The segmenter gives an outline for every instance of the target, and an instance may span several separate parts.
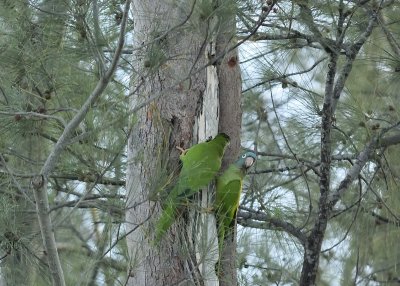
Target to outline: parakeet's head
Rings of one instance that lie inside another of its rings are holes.
[[[256,160],[256,153],[252,151],[246,151],[245,153],[241,154],[241,155],[235,163],[238,167],[247,171],[250,167],[252,167]]]
[[[227,134],[223,133],[220,133],[213,139],[222,140],[226,142],[226,144],[229,144],[230,140],[230,138]]]

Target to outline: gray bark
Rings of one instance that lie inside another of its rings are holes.
[[[206,90],[206,71],[198,68],[205,65],[205,50],[207,35],[201,29],[193,31],[186,30],[188,24],[197,24],[191,5],[187,2],[184,8],[171,5],[166,1],[158,1],[146,2],[138,0],[133,2],[135,37],[134,42],[135,50],[133,62],[136,72],[132,81],[132,111],[139,106],[144,106],[132,116],[135,122],[128,144],[127,190],[128,196],[126,219],[130,233],[128,237],[128,246],[131,258],[129,285],[205,285],[200,272],[193,243],[195,232],[190,238],[185,230],[187,224],[183,218],[178,220],[159,245],[152,245],[153,228],[162,207],[153,198],[162,197],[169,174],[176,173],[179,153],[174,146],[186,148],[198,141],[200,135],[209,136],[207,123],[196,123],[196,118],[214,111],[201,109]],[[197,136],[192,135],[196,129]],[[182,216],[187,218],[188,214]]]
[[[219,86],[220,115],[219,128],[220,132],[224,132],[230,136],[231,142],[225,153],[222,169],[226,169],[227,166],[235,161],[240,149],[241,121],[242,117],[241,102],[241,77],[239,63],[239,58],[237,48],[233,48],[236,44],[236,3],[226,3],[226,1],[220,1],[222,7],[225,11],[224,15],[226,19],[220,22],[220,25],[217,40],[217,47],[216,51],[217,57],[224,55],[217,68],[218,72]],[[220,273],[218,273],[220,285],[238,285],[237,279],[236,238],[236,225],[233,233],[226,234],[223,251],[220,255]]]
[[[368,25],[363,33],[361,33],[358,40],[350,46],[346,48],[346,61],[342,68],[338,71],[339,54],[336,51],[343,49],[343,37],[338,37],[333,45],[325,46],[322,41],[321,44],[330,54],[330,61],[325,86],[325,91],[321,122],[321,146],[320,157],[321,159],[319,188],[320,186],[320,196],[318,204],[319,212],[318,216],[304,246],[304,255],[303,264],[300,281],[300,285],[315,285],[318,273],[319,261],[322,244],[333,207],[338,201],[340,196],[360,172],[370,153],[374,148],[370,147],[360,154],[359,162],[350,170],[346,177],[340,184],[339,190],[335,191],[332,199],[328,198],[332,192],[330,187],[332,147],[331,136],[332,126],[337,104],[358,53],[365,42],[371,34],[376,22],[377,17],[376,12],[371,11]],[[318,31],[313,25],[311,10],[306,5],[300,5],[300,7],[307,16],[311,31],[318,37]],[[343,19],[339,19],[338,28],[343,24]],[[376,145],[373,140],[369,145]]]

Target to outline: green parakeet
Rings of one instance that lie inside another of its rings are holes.
[[[223,243],[226,235],[229,230],[232,235],[235,223],[237,211],[239,206],[241,191],[242,193],[242,183],[247,171],[256,161],[256,154],[252,151],[247,151],[239,157],[237,161],[230,165],[226,171],[222,175],[217,178],[216,185],[216,190],[215,211],[216,213],[219,249],[221,255]]]
[[[164,209],[156,225],[155,232],[155,242],[158,242],[173,223],[178,213],[178,207],[182,205],[187,199],[203,187],[209,184],[221,167],[221,163],[224,152],[229,143],[230,139],[228,135],[220,133],[213,139],[206,142],[200,143],[193,146],[187,150],[183,151],[180,157],[182,163],[182,167],[176,184],[166,199],[164,205]]]

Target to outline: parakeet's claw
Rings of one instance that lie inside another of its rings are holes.
[[[213,214],[215,210],[214,207],[206,207],[201,209],[203,213],[212,214]]]
[[[181,148],[183,147],[177,146],[176,145],[176,149],[177,149],[182,153],[179,155],[185,155],[188,150],[186,149]]]
[[[223,277],[223,273],[222,272],[220,260],[219,260],[215,263],[214,267],[215,273],[219,279],[220,278]]]

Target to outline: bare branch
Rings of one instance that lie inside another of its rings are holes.
[[[388,147],[392,145],[395,145],[400,143],[400,133],[395,135],[394,135],[382,138],[381,137],[378,143],[378,146],[383,148]],[[400,130],[398,131],[400,132]]]
[[[335,85],[333,93],[332,106],[332,112],[334,113],[336,109],[337,104],[344,87],[346,81],[352,69],[353,63],[358,53],[368,38],[371,34],[373,30],[376,25],[377,17],[377,13],[371,10],[370,14],[370,18],[368,24],[364,32],[360,35],[358,40],[352,45],[346,49],[346,56],[347,60],[340,72]]]
[[[332,209],[335,204],[339,201],[343,194],[349,187],[354,180],[358,177],[364,165],[368,162],[372,155],[374,151],[378,148],[400,143],[400,135],[396,135],[389,137],[385,139],[379,139],[388,130],[383,130],[379,135],[375,137],[367,144],[363,150],[358,156],[356,161],[350,170],[349,169],[345,177],[341,182],[336,190],[330,195],[329,202],[329,208]]]
[[[272,228],[276,230],[282,230],[292,235],[297,238],[302,245],[304,245],[308,237],[298,228],[292,224],[279,219],[273,217],[265,213],[241,206],[238,212],[238,223],[242,225],[265,229],[270,229]],[[254,221],[265,222],[260,224]]]
[[[393,35],[386,26],[386,25],[383,14],[381,13],[379,13],[378,20],[379,23],[381,28],[385,35],[389,44],[397,58],[399,58],[400,56],[400,46],[396,41]]]
[[[106,185],[119,186],[124,187],[126,182],[123,180],[113,179],[115,178],[100,177],[96,175],[92,174],[82,175],[70,175],[60,174],[58,175],[50,175],[49,178],[72,180],[84,182],[95,182],[98,184]]]

